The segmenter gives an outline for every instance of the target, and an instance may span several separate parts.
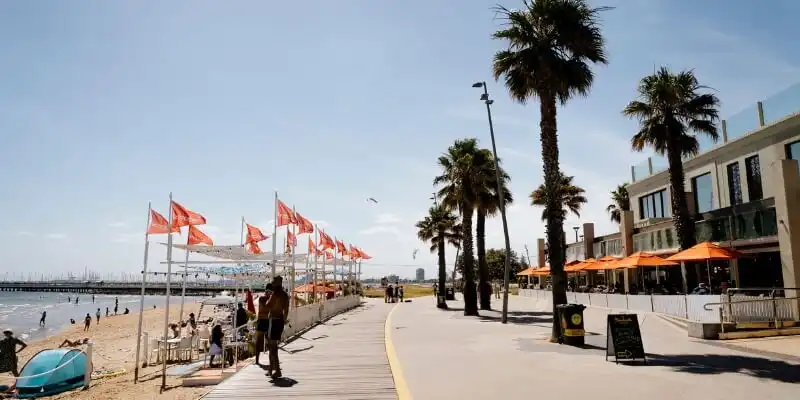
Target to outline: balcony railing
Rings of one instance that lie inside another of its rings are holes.
[[[800,82],[746,109],[723,120],[720,127],[720,140],[715,143],[708,138],[701,135],[698,139],[700,145],[699,152],[702,153],[727,142],[741,137],[765,126],[800,112]],[[664,156],[654,155],[638,164],[631,166],[631,177],[633,182],[639,181],[667,169],[667,164]]]
[[[701,215],[702,220],[696,222],[696,233],[698,241],[712,241],[749,240],[778,235],[778,229],[776,213],[774,206],[774,198],[767,199],[715,210]]]

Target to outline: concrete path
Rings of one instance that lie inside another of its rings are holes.
[[[394,304],[384,304],[382,300],[367,300],[362,306],[334,317],[325,323],[314,328],[284,347],[280,354],[283,378],[272,380],[266,376],[266,371],[256,365],[250,365],[218,386],[203,398],[210,400],[235,399],[264,399],[283,398],[320,400],[325,399],[368,400],[398,399],[386,351],[385,338],[385,321]],[[267,354],[262,354],[264,364],[268,361]]]
[[[605,361],[605,323],[608,310],[593,308],[586,309],[587,348],[581,349],[549,343],[551,317],[546,304],[538,304],[535,299],[513,296],[509,300],[509,324],[501,325],[499,312],[482,312],[482,317],[463,317],[463,303],[450,301],[451,311],[436,310],[433,298],[417,298],[411,303],[399,304],[390,317],[391,338],[404,379],[414,399],[484,399],[488,398],[527,399],[545,396],[600,400],[641,399],[654,400],[684,398],[742,400],[790,399],[800,394],[800,365],[689,340],[685,332],[653,315],[639,315],[645,349],[648,354],[648,363],[617,364]],[[494,307],[500,307],[501,300],[493,300]]]

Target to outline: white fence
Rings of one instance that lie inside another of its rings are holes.
[[[567,292],[567,302],[592,306],[634,311],[655,312],[687,319],[693,321],[715,323],[720,323],[720,306],[709,306],[710,310],[705,310],[704,305],[712,303],[719,303],[725,300],[718,295],[634,295]],[[547,290],[527,289],[520,289],[520,296],[531,297],[546,301],[550,304],[552,300],[552,292]]]
[[[360,305],[360,296],[345,296],[322,302],[310,304],[290,310],[289,319],[289,324],[284,331],[283,336],[284,340],[326,319]]]

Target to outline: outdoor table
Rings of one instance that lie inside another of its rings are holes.
[[[180,343],[181,339],[179,338],[175,338],[171,339],[167,339],[166,342],[166,350],[167,354],[166,356],[168,361],[169,361],[173,360],[170,358],[171,351],[175,349]],[[164,339],[158,339],[159,346],[159,350],[164,342]]]

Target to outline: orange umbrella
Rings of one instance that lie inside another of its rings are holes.
[[[583,270],[589,266],[594,264],[598,262],[594,258],[590,258],[581,262],[576,263],[570,266],[565,267],[564,270],[566,272],[578,272]]]
[[[545,267],[532,270],[530,274],[534,276],[543,275],[549,275],[550,273],[550,267],[548,266]]]
[[[586,266],[583,270],[588,271],[607,270],[611,270],[617,268],[616,264],[620,259],[613,257],[609,256],[605,256],[590,265]]]
[[[626,268],[649,267],[658,267],[675,266],[679,264],[651,254],[643,252],[637,252],[621,260],[616,263],[616,268]]]
[[[703,242],[667,258],[670,261],[700,261],[723,260],[729,260],[739,258],[741,254],[733,250],[728,249],[709,242]]]
[[[535,268],[531,267],[528,268],[515,275],[520,276],[529,276],[533,275],[533,271],[535,271]]]

